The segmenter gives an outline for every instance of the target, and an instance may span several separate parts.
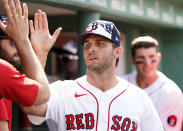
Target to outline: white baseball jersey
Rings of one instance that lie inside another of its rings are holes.
[[[48,107],[46,115],[44,120],[51,119],[57,126],[58,131],[72,130],[91,131],[152,131],[164,131],[161,121],[154,107],[152,102],[148,96],[145,92],[126,81],[120,78],[119,79],[120,82],[113,88],[108,90],[109,91],[104,92],[88,83],[85,75],[84,76],[74,81],[72,80],[62,81],[58,81],[50,85],[51,92],[51,96],[48,102]],[[29,119],[35,124],[40,124],[43,119],[36,117],[34,118],[29,116]]]
[[[168,78],[162,73],[158,71],[158,79],[151,84],[151,85],[144,89],[145,92],[149,95],[155,106],[159,114],[161,120],[163,124],[166,131],[181,131],[182,122],[183,118],[183,98],[182,93],[178,86],[171,80]],[[137,85],[136,80],[137,72],[135,71],[123,77],[124,78],[131,83],[135,85]]]

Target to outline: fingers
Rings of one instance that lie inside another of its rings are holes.
[[[3,0],[3,3],[4,7],[8,20],[8,21],[12,19],[11,16],[12,16],[11,11],[9,5],[8,0]]]
[[[22,15],[22,10],[21,5],[19,0],[3,0],[4,7],[8,20],[8,21],[12,21],[18,19],[19,16],[19,19]],[[23,14],[24,18],[24,19],[28,19],[28,9],[26,4],[25,3],[23,4],[24,16]]]
[[[38,10],[38,27],[39,29],[43,29],[42,16],[42,11],[40,10]]]
[[[43,26],[44,30],[48,30],[48,22],[47,17],[45,12],[43,12],[42,15],[43,22]]]
[[[19,0],[15,0],[16,8],[17,13],[19,17],[22,16],[22,10],[21,5]]]
[[[55,42],[57,39],[62,29],[60,26],[54,33],[53,36],[53,41]]]
[[[34,26],[35,30],[38,30],[38,13],[35,13],[34,18]]]
[[[43,12],[40,10],[39,9],[37,13],[35,13],[34,20],[34,24],[35,30],[39,30],[37,29],[42,30],[48,30],[48,23],[47,18],[45,12]]]
[[[30,32],[33,33],[34,31],[33,21],[31,19],[29,23],[30,28]]]
[[[24,20],[28,20],[28,8],[26,3],[23,3],[23,7],[24,15]]]
[[[17,19],[16,8],[14,1],[15,0],[8,0],[8,2],[10,9],[12,15],[11,16],[15,19]]]

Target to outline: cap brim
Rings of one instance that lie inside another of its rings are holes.
[[[84,42],[86,38],[87,37],[95,33],[82,33],[84,34],[80,34],[77,39],[77,43],[80,44],[84,44]]]
[[[84,34],[80,34],[77,38],[77,43],[80,44],[84,44],[84,42],[86,38],[87,37],[91,35],[98,35],[108,39],[113,42],[113,41],[105,36],[101,35],[102,34],[92,33],[82,33]]]

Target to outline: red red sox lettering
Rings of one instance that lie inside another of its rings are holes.
[[[66,117],[67,130],[72,130],[87,129],[93,129],[94,127],[94,115],[92,113],[89,113],[85,114],[84,115],[82,114],[73,115],[73,114],[68,115],[64,116]],[[85,116],[85,122],[82,121]],[[83,124],[84,123],[86,124]]]
[[[88,129],[93,129],[95,125],[95,121],[94,117],[95,118],[93,114],[91,113],[84,114],[82,113],[80,114],[75,114],[77,115],[70,114],[65,116],[66,120],[67,128],[67,130],[71,130]],[[137,124],[129,118],[123,118],[122,120],[122,116],[120,116],[116,115],[112,117],[113,125],[112,123],[111,130],[115,130],[118,131],[116,130],[127,131],[136,131],[137,129]]]
[[[137,129],[137,125],[133,120],[132,122],[130,118],[124,118],[122,121],[122,116],[121,116],[116,115],[112,117],[113,123],[113,124],[111,128],[111,130],[115,130],[128,131],[136,131]]]

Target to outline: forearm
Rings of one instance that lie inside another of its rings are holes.
[[[16,47],[18,51],[22,64],[22,66],[23,70],[27,77],[32,78],[30,79],[36,80],[39,84],[39,89],[38,94],[36,100],[34,104],[46,103],[45,102],[49,100],[50,93],[48,85],[48,81],[45,74],[43,69],[37,57],[34,52],[29,39],[18,40],[20,41],[17,44],[16,42]]]
[[[21,107],[25,113],[32,115],[43,117],[45,117],[47,108],[47,103],[45,103],[41,105],[34,105],[30,107],[23,106]]]
[[[8,121],[4,120],[0,120],[0,131],[9,131],[8,125]]]
[[[40,63],[43,69],[45,68],[47,58],[48,52],[42,52],[38,50],[34,49],[35,52],[37,57],[38,57]]]

